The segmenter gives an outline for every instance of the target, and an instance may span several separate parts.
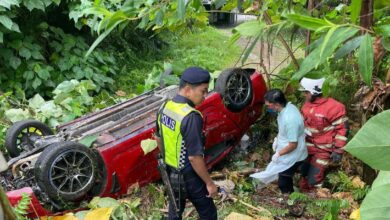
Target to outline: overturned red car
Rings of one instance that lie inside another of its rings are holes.
[[[156,157],[158,153],[158,148],[146,155],[140,145],[142,140],[152,138],[155,130],[156,113],[161,104],[175,95],[178,89],[176,85],[150,91],[124,102],[87,115],[70,122],[58,126],[55,133],[44,124],[34,120],[20,121],[11,126],[7,132],[6,139],[6,147],[11,157],[8,163],[9,168],[1,174],[0,181],[12,205],[16,205],[23,193],[29,194],[32,199],[30,210],[31,216],[39,216],[48,215],[77,207],[83,201],[90,200],[93,196],[110,197],[117,197],[127,193],[128,187],[136,183],[143,185],[159,179]],[[216,81],[215,88],[197,109],[202,112],[204,120],[204,130],[206,137],[205,158],[209,168],[225,157],[240,141],[243,135],[261,115],[263,103],[263,98],[266,88],[262,75],[253,69],[240,69],[236,68],[223,71]],[[85,144],[89,140],[91,144]]]

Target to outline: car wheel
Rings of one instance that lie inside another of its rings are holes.
[[[228,69],[223,71],[218,77],[216,82],[215,91],[221,94],[223,100],[225,105],[230,111],[234,112],[238,112],[245,108],[252,100],[253,92],[251,79],[249,74],[245,70],[238,68]]]
[[[55,200],[66,201],[77,201],[84,197],[89,192],[93,186],[96,178],[97,168],[97,158],[93,151],[89,148],[77,142],[61,142],[51,145],[46,148],[39,157],[35,165],[35,176],[39,187],[46,192],[49,197]]]
[[[33,149],[35,140],[43,136],[53,135],[53,132],[48,126],[41,122],[33,120],[22,120],[24,121],[19,121],[13,124],[7,131],[5,139],[5,146],[11,157],[15,157],[19,156],[21,152],[28,151]]]

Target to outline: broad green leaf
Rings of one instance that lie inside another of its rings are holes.
[[[238,3],[238,1],[236,0],[227,0],[226,4],[223,6],[221,10],[224,11],[230,11],[237,7]]]
[[[59,84],[53,92],[56,96],[57,95],[61,93],[68,93],[74,90],[75,88],[79,83],[77,80],[71,80],[69,81],[65,81]]]
[[[213,3],[216,9],[218,9],[222,7],[226,2],[228,0],[217,0],[213,1]]]
[[[0,23],[6,28],[10,30],[12,30],[13,21],[12,23],[12,21],[8,16],[4,15],[0,15]]]
[[[241,62],[243,63],[241,64],[244,64],[252,51],[253,51],[253,49],[256,45],[260,37],[261,33],[259,33],[259,35],[252,41],[250,45],[246,50],[243,57]]]
[[[96,140],[98,136],[99,135],[89,135],[85,137],[78,141],[80,143],[88,147],[91,147],[93,142],[96,141]]]
[[[390,184],[390,172],[388,171],[380,171],[377,177],[373,183],[371,189],[376,189],[378,187],[384,186]]]
[[[33,79],[35,74],[33,71],[27,70],[29,71],[25,71],[23,74],[24,79],[27,81],[29,81]]]
[[[320,28],[329,27],[333,26],[332,23],[325,21],[327,20],[312,17],[303,15],[295,14],[290,14],[286,15],[286,17],[288,20],[306,29],[312,30],[315,31]]]
[[[13,24],[11,28],[11,30],[16,32],[20,33],[20,30],[18,24],[14,23]]]
[[[23,47],[19,50],[19,54],[22,58],[23,57],[27,59],[30,59],[31,55],[30,49],[29,51],[27,48]]]
[[[373,44],[371,35],[370,34],[366,34],[363,38],[360,46],[359,53],[358,61],[359,65],[359,70],[365,83],[369,86],[371,86],[372,82],[372,74],[374,66],[373,47],[372,43]]]
[[[36,94],[33,98],[29,99],[29,106],[34,109],[39,109],[45,102],[45,100],[38,94]]]
[[[108,34],[112,32],[114,28],[122,22],[124,21],[122,20],[120,21],[119,21],[109,29],[108,29],[101,34],[94,42],[88,50],[85,56],[86,57],[88,57],[92,52],[101,42],[102,41],[108,36]]]
[[[386,25],[382,25],[378,27],[378,29],[383,36],[386,37],[390,37],[390,24]]]
[[[45,6],[43,1],[39,0],[23,0],[23,3],[29,11],[32,11],[34,9],[38,9],[43,11],[45,10]]]
[[[17,0],[0,0],[0,6],[2,6],[8,9],[12,8],[11,7],[11,6],[16,5],[18,6],[19,5],[19,1]]]
[[[100,198],[102,197],[94,197],[87,206],[92,209],[102,208],[106,208],[110,207],[114,208],[120,205],[120,203],[116,200],[112,198],[106,197]]]
[[[334,56],[336,60],[343,58],[345,56],[350,53],[357,48],[360,44],[363,37],[364,36],[359,36],[350,40],[337,50]]]
[[[179,19],[183,19],[185,18],[186,6],[186,1],[184,0],[176,0],[178,1],[177,4],[177,15]]]
[[[325,51],[325,50],[330,48],[330,44],[334,44],[333,43],[331,39],[333,36],[338,27],[339,26],[335,26],[331,28],[330,28],[326,35],[325,36],[325,37],[322,44],[319,58],[320,59],[322,58]]]
[[[381,171],[373,184],[372,189],[367,195],[361,205],[360,210],[361,219],[367,220],[388,219],[390,215],[390,171]]]
[[[154,20],[156,25],[161,26],[163,25],[164,13],[165,12],[161,9],[157,11],[156,15]]]
[[[3,32],[0,31],[0,43],[3,43]]]
[[[229,38],[228,45],[230,47],[233,45],[240,39],[241,35],[239,32],[236,32]]]
[[[82,13],[85,14],[91,14],[99,16],[103,16],[107,17],[111,16],[112,13],[105,8],[101,6],[97,6],[95,5],[86,9],[84,9]]]
[[[122,10],[118,10],[110,16],[105,24],[104,28],[105,30],[109,29],[114,26],[115,28],[118,24],[118,22],[121,23],[125,21],[126,21],[127,17],[128,17]],[[100,26],[98,31],[100,32]],[[104,23],[103,21],[100,23]]]
[[[251,21],[245,22],[234,28],[233,31],[236,32],[240,33],[240,35],[250,37],[255,37],[259,36],[260,33],[262,33],[262,31],[266,25],[262,22],[257,20],[253,21]]]
[[[38,76],[42,79],[45,80],[49,79],[50,75],[50,73],[47,68],[43,68],[45,69],[39,69],[41,70],[37,71]]]
[[[352,0],[350,8],[351,18],[352,23],[356,24],[358,18],[360,14],[362,2],[364,0]]]
[[[382,44],[385,49],[390,52],[390,38],[382,38]]]
[[[14,123],[18,121],[20,121],[26,119],[31,118],[31,116],[28,110],[18,109],[10,109],[5,111],[5,115],[7,119]]]
[[[152,139],[146,139],[141,141],[140,145],[144,153],[144,155],[145,155],[151,152],[155,149],[157,148],[157,141]]]
[[[202,5],[202,1],[200,0],[193,0],[192,3],[192,5],[195,10],[199,10],[200,9]]]
[[[15,70],[20,66],[21,62],[20,58],[13,56],[9,58],[9,63],[14,70],[15,68]]]
[[[54,102],[55,101],[51,100],[46,102],[39,108],[39,110],[43,116],[47,118],[56,117],[56,118],[61,116],[62,115],[62,111],[61,107],[57,106]]]
[[[37,77],[36,76],[32,82],[32,86],[35,90],[36,89],[42,84],[42,80],[39,78]]]
[[[371,118],[358,132],[349,143],[345,147],[346,151],[347,151],[361,160],[373,168],[383,170],[390,171],[390,139],[388,138],[390,130],[390,110],[387,110],[378,114]]]
[[[295,73],[292,78],[294,80],[299,80],[309,72],[317,67],[321,64],[325,62],[328,58],[332,56],[336,48],[342,43],[353,36],[358,32],[358,29],[350,27],[342,27],[344,28],[339,28],[333,33],[329,43],[327,47],[322,51],[322,55],[320,58],[321,48],[322,50],[322,45],[315,48],[303,61],[298,72]],[[324,41],[321,43],[324,44]]]

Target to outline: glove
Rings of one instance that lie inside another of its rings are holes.
[[[272,161],[276,163],[277,163],[280,156],[279,152],[276,152],[272,157]]]
[[[344,155],[334,152],[332,152],[330,158],[332,159],[333,163],[340,163],[342,159],[342,156]]]
[[[277,144],[277,139],[278,141],[277,137],[275,137],[273,142],[272,147],[273,151],[276,152]]]

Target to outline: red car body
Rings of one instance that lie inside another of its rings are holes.
[[[141,141],[153,137],[155,130],[155,124],[156,114],[152,113],[146,123],[130,133],[96,148],[102,160],[103,178],[103,182],[95,194],[96,196],[105,197],[117,197],[127,193],[128,188],[132,185],[137,183],[142,186],[160,178],[157,168],[157,162],[156,157],[158,153],[158,149],[145,155],[140,145]],[[209,169],[223,159],[240,141],[243,135],[247,132],[250,127],[260,116],[262,112],[262,107],[264,103],[263,98],[266,91],[266,85],[261,74],[254,71],[250,76],[253,90],[252,102],[240,112],[234,112],[227,110],[220,94],[216,92],[211,92],[204,101],[197,109],[202,112],[204,120],[204,130],[206,137],[205,152],[205,159]],[[31,216],[39,216],[52,215],[53,213],[43,207],[34,194],[32,188],[27,187],[18,190],[6,192],[10,202],[14,207],[21,198],[22,193],[26,193],[30,195],[32,199],[30,213]],[[60,126],[57,129],[57,131],[91,117],[99,113],[93,113]]]

